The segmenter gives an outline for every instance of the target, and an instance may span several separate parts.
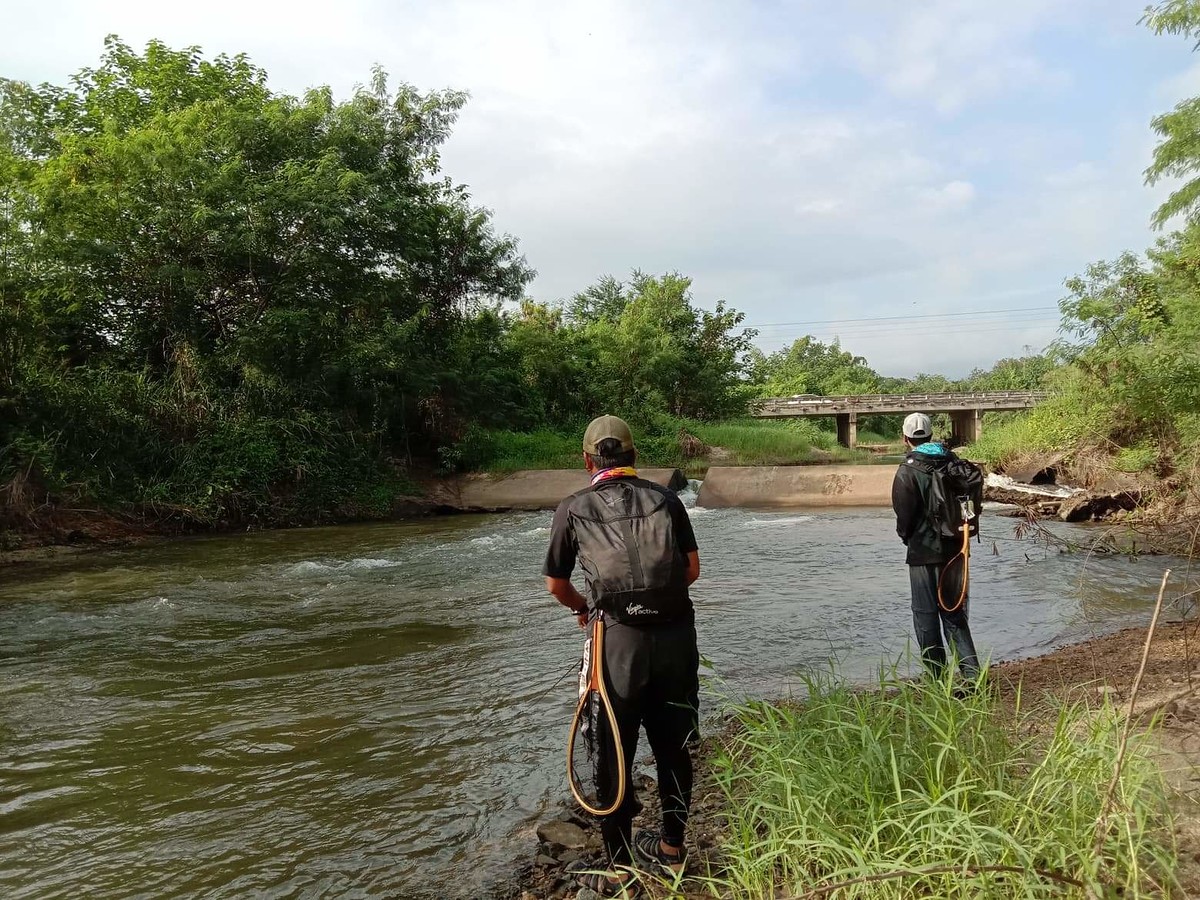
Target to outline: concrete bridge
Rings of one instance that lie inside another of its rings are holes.
[[[807,395],[763,399],[752,404],[751,415],[764,418],[836,416],[839,443],[850,448],[856,447],[858,415],[905,415],[912,412],[949,413],[953,424],[952,440],[957,444],[971,443],[981,436],[983,412],[1030,409],[1046,399],[1049,394],[1039,391],[986,391],[980,392],[926,393],[886,395],[823,396]]]

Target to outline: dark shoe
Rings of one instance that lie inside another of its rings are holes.
[[[628,870],[623,870],[627,878],[620,882],[612,882],[608,877],[611,873],[604,864],[583,860],[578,860],[568,865],[566,871],[581,888],[585,888],[602,898],[622,898],[622,900],[634,900],[641,896],[641,885],[635,874]]]
[[[633,842],[634,855],[637,861],[652,871],[665,867],[671,875],[680,873],[687,857],[686,848],[681,848],[678,855],[667,854],[662,851],[660,834],[656,831],[641,829],[635,836]]]
[[[954,699],[963,700],[975,696],[991,697],[994,693],[990,682],[986,675],[976,673],[969,675],[964,675],[964,683],[953,690]]]

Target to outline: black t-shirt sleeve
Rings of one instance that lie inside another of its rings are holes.
[[[668,503],[668,507],[672,516],[677,543],[681,552],[685,554],[699,550],[692,525],[684,504],[676,495],[672,494]]]
[[[576,563],[576,547],[574,537],[571,531],[568,514],[568,501],[563,501],[557,508],[552,522],[550,540],[543,569],[543,575],[554,578],[570,578]]]
[[[905,464],[900,464],[892,484],[892,505],[896,518],[896,529],[898,535],[906,545],[917,526],[917,514],[920,495],[915,483],[912,470]]]

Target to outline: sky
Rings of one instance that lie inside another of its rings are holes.
[[[338,4],[212,0],[196,5],[128,0],[24,3],[0,0],[0,76],[63,84],[75,70],[97,63],[106,33],[138,46],[153,38],[214,53],[246,52],[282,93],[329,84],[340,98],[368,80],[373,63],[423,90],[456,87],[472,95],[442,155],[444,171],[493,212],[497,229],[513,235],[537,276],[527,293],[541,301],[565,299],[603,276],[677,271],[692,278],[694,302],[710,309],[719,299],[744,313],[768,353],[805,334],[840,342],[886,376],[938,371],[953,376],[1044,346],[1055,337],[1063,281],[1094,261],[1153,244],[1148,217],[1170,188],[1142,183],[1155,143],[1149,120],[1200,91],[1200,62],[1185,39],[1154,36],[1138,23],[1146,0],[922,0],[846,0],[836,5],[794,0],[609,0],[584,4],[549,0],[343,0]]]

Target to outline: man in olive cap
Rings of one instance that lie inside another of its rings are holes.
[[[695,726],[699,659],[693,607],[688,588],[699,577],[700,565],[694,532],[682,501],[669,489],[639,477],[635,468],[636,452],[630,427],[619,417],[603,415],[590,422],[583,439],[583,463],[591,478],[589,486],[562,501],[554,514],[549,547],[543,571],[548,591],[574,614],[582,628],[594,617],[603,617],[605,626],[604,673],[623,748],[626,784],[630,784],[640,725],[645,727],[656,761],[663,822],[661,832],[643,830],[631,841],[632,821],[639,807],[631,787],[615,812],[600,821],[610,870],[606,875],[579,871],[576,880],[603,896],[619,896],[631,878],[632,852],[645,864],[681,872],[685,858],[684,837],[694,775],[687,744]],[[613,797],[617,778],[615,754],[610,741],[601,741],[596,774],[602,803]],[[573,587],[571,576],[577,561],[585,574],[587,597]]]

